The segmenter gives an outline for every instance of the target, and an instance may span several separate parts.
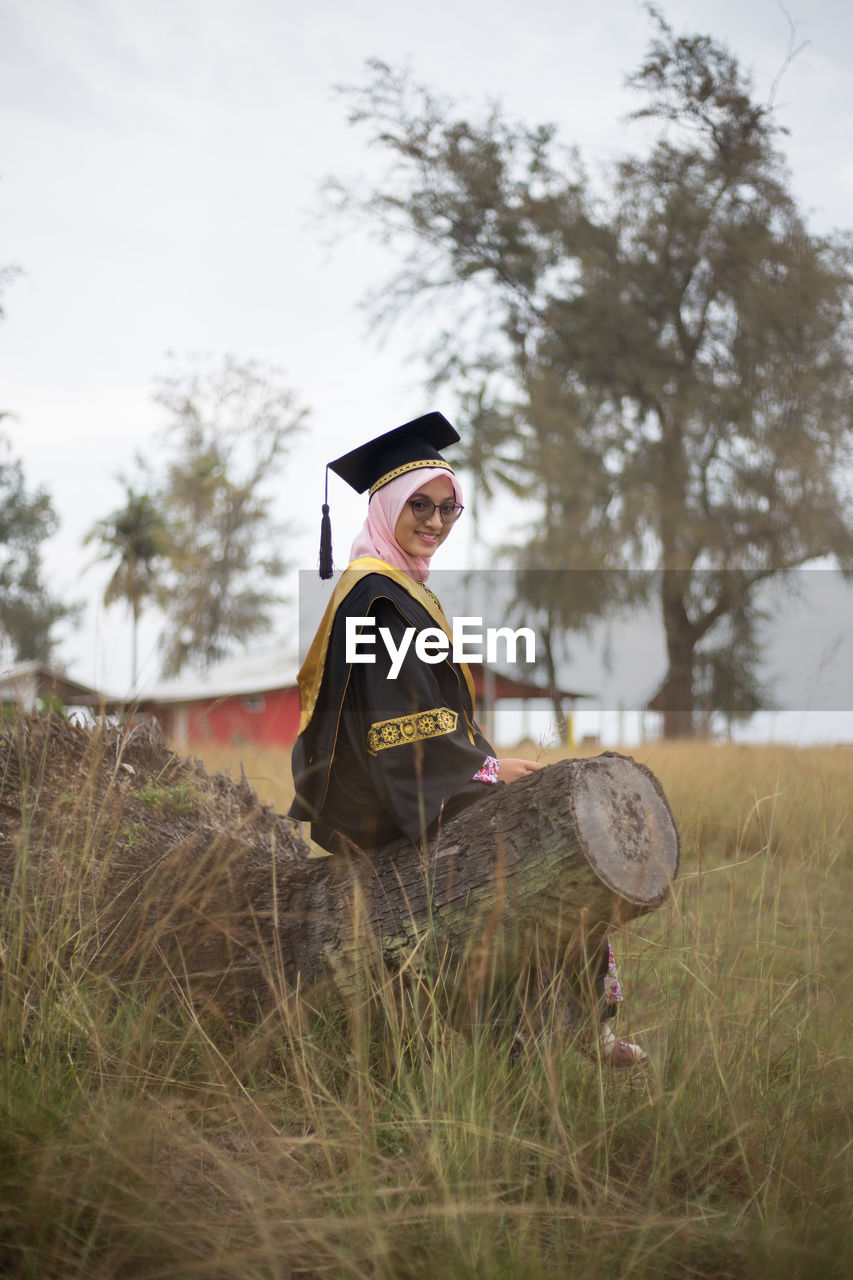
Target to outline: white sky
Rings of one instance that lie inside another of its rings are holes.
[[[433,407],[422,390],[422,367],[409,357],[417,336],[401,331],[382,347],[368,333],[358,300],[394,267],[386,252],[349,236],[330,252],[311,221],[318,185],[326,173],[353,174],[369,164],[332,86],[363,81],[367,57],[410,64],[417,79],[476,108],[489,98],[501,100],[510,116],[533,123],[553,121],[592,166],[643,145],[641,128],[622,119],[638,103],[622,83],[643,55],[652,29],[636,0],[525,0],[436,0],[422,7],[383,0],[316,0],[312,6],[290,0],[0,0],[0,263],[18,263],[27,273],[6,292],[0,335],[0,407],[17,415],[6,424],[31,486],[47,486],[63,524],[47,550],[48,572],[57,591],[88,601],[83,626],[64,635],[59,657],[79,679],[120,690],[129,682],[129,629],[121,606],[103,611],[104,570],[83,570],[91,554],[80,546],[84,530],[121,501],[115,474],[148,449],[164,415],[150,400],[152,378],[165,371],[167,351],[229,353],[279,364],[311,414],[311,432],[297,448],[283,488],[281,511],[298,529],[289,552],[301,568],[315,564],[323,463],[359,441]],[[848,0],[788,0],[786,8],[807,46],[786,73],[776,99],[795,188],[820,230],[853,224],[853,7]],[[788,51],[789,24],[778,0],[671,0],[661,5],[677,30],[703,31],[725,40],[753,74],[759,96],[766,97]],[[360,502],[338,488],[332,496],[338,557],[361,517]],[[157,675],[154,633],[142,632],[143,680]],[[442,554],[442,568],[461,567],[469,549],[459,536]]]

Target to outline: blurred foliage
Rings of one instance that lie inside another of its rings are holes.
[[[13,455],[10,441],[0,433],[0,641],[8,641],[15,659],[49,661],[56,643],[55,628],[62,621],[76,615],[75,606],[64,603],[54,596],[45,581],[42,554],[43,542],[56,531],[58,521],[49,495],[42,489],[31,491],[27,487],[22,465]]]
[[[751,609],[758,585],[769,576],[826,556],[849,566],[853,552],[849,491],[853,365],[850,237],[813,235],[789,186],[772,107],[757,103],[751,83],[729,50],[707,35],[680,36],[649,6],[653,34],[645,60],[626,82],[645,99],[635,114],[657,128],[646,154],[625,156],[589,176],[577,152],[560,145],[554,127],[510,123],[496,104],[476,121],[381,61],[371,61],[364,85],[343,87],[351,122],[389,163],[366,187],[334,177],[324,186],[328,218],[354,218],[395,249],[399,270],[368,299],[376,323],[387,324],[405,312],[441,324],[430,355],[436,381],[454,386],[472,430],[465,457],[482,498],[507,488],[535,503],[535,514],[518,558],[524,569],[663,569],[643,580],[657,602],[667,642],[668,671],[657,697],[670,736],[692,733],[697,711],[697,657],[722,622]],[[625,578],[601,574],[597,598],[558,591],[547,606],[566,629],[625,602]],[[740,664],[760,660],[760,647],[740,646]],[[569,586],[571,575],[556,574],[553,587]],[[758,698],[755,665],[746,674]]]
[[[42,545],[56,530],[58,522],[50,497],[44,489],[28,492],[21,462],[13,455],[11,441],[0,431],[0,647],[7,642],[15,659],[49,661],[55,646],[54,629],[62,620],[76,616],[77,608],[54,598],[44,580]],[[7,286],[22,272],[16,265],[2,265],[0,269],[0,300]],[[2,411],[0,419],[9,416],[8,411]],[[0,319],[6,313],[0,304]]]
[[[158,492],[169,530],[169,567],[160,584],[159,601],[168,619],[163,639],[165,675],[177,675],[185,665],[206,667],[270,628],[274,608],[281,600],[274,587],[288,567],[275,548],[284,530],[273,521],[272,507],[290,447],[307,416],[276,368],[228,356],[218,364],[197,364],[159,379],[155,400],[168,411],[170,422],[164,437],[171,454],[164,475],[158,478]]]
[[[94,524],[84,540],[86,544],[96,543],[99,548],[97,560],[115,563],[115,567],[104,594],[103,601],[106,606],[121,601],[128,603],[132,619],[132,684],[137,680],[137,640],[139,619],[145,602],[157,598],[160,572],[165,563],[170,547],[167,522],[155,498],[150,494],[136,492],[131,483],[124,480],[125,504]]]
[[[164,675],[177,676],[186,666],[205,668],[269,629],[275,607],[282,600],[275,588],[288,567],[276,549],[285,530],[273,518],[273,503],[292,444],[307,417],[276,368],[227,356],[219,362],[196,357],[157,381],[155,399],[167,412],[170,420],[159,441],[163,465],[155,466],[151,455],[136,457],[138,479],[124,480],[125,505],[95,523],[86,539],[100,546],[100,558],[116,565],[103,599],[107,605],[123,599],[130,605],[134,623],[133,672],[136,677],[136,629],[143,606],[154,603],[166,619],[161,639]]]

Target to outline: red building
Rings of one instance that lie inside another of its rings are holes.
[[[201,673],[191,673],[142,691],[138,699],[138,711],[155,715],[168,737],[181,747],[214,743],[226,745],[248,743],[264,746],[291,746],[298,733],[300,703],[296,677],[298,663],[290,647],[279,647],[227,660]]]
[[[290,747],[297,737],[300,714],[300,700],[296,679],[298,662],[290,647],[281,646],[226,661],[202,673],[193,673],[143,691],[138,698],[138,710],[155,715],[167,736],[179,747],[200,746],[207,743],[234,745],[250,743],[262,746]],[[523,702],[550,698],[549,691],[538,685],[502,674],[481,664],[471,664],[477,699],[477,717],[488,737],[493,731],[495,704],[506,698]],[[589,695],[560,689],[560,697],[569,703],[569,720],[576,699]]]

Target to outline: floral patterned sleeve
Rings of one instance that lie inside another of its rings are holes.
[[[491,783],[497,783],[499,780],[499,762],[494,756],[486,756],[482,766],[472,777],[472,781]]]

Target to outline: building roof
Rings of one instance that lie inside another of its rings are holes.
[[[223,660],[202,672],[190,672],[176,678],[143,688],[133,699],[141,708],[151,703],[188,702],[212,698],[247,695],[295,686],[299,666],[290,641],[279,643],[269,648]]]
[[[0,666],[0,702],[17,704],[26,710],[34,709],[38,698],[57,699],[65,705],[76,706],[101,707],[109,701],[106,694],[71,678],[63,671],[42,662],[33,660]]]
[[[531,700],[551,697],[553,692],[550,688],[539,683],[523,680],[513,675],[505,674],[492,667],[486,667],[484,663],[471,667],[476,687],[484,689],[487,675],[493,677],[493,696],[497,699],[508,699]],[[594,694],[557,688],[557,693],[561,698],[574,699],[595,697]],[[478,679],[478,671],[483,673]]]
[[[243,696],[296,686],[298,663],[291,642],[281,642],[268,648],[224,660],[203,672],[193,672],[143,688],[138,695],[116,698],[71,678],[62,670],[37,661],[0,665],[0,703],[14,703],[27,710],[34,709],[38,698],[56,698],[65,705],[112,709],[133,703],[143,708],[154,703],[189,702],[232,696]],[[537,699],[551,696],[548,688],[478,664],[472,669],[477,685],[482,692],[488,676],[492,678],[491,696],[496,699]],[[560,696],[571,699],[594,696],[586,693],[559,689]]]
[[[275,689],[294,688],[297,682],[298,661],[290,642],[281,642],[271,647],[225,660],[202,672],[190,672],[176,678],[143,688],[133,700],[142,708],[155,704],[201,701],[206,699],[259,694]],[[498,699],[508,698],[529,699],[550,697],[549,688],[489,668],[488,674],[493,677],[493,696]],[[483,688],[488,670],[478,664],[472,669],[477,687]],[[560,696],[571,699],[589,697],[594,695],[560,689]]]

